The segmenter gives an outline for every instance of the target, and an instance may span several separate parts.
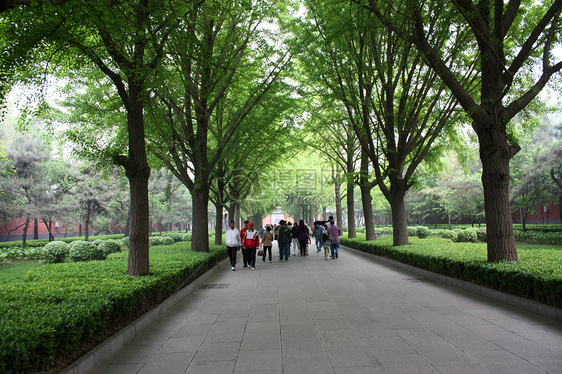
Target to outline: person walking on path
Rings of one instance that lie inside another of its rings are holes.
[[[330,221],[329,224],[330,224],[327,230],[327,235],[328,233],[331,243],[331,250],[332,258],[334,259],[338,258],[340,242],[340,238],[341,232],[340,228],[333,222],[335,221]]]
[[[292,249],[291,247],[292,256],[296,256],[298,249],[299,251],[300,246],[298,236],[298,225],[295,223],[291,228],[291,224],[289,221],[289,226],[291,229],[292,239]]]
[[[297,238],[299,243],[300,251],[300,255],[302,256],[306,256],[307,254],[307,246],[309,238],[309,230],[308,226],[305,225],[304,220],[301,219],[297,228]]]
[[[313,235],[315,238],[315,242],[317,250],[318,254],[322,248],[323,244],[322,235],[323,237],[324,231],[324,230],[322,226],[318,224],[315,224],[314,227],[313,231]]]
[[[278,241],[279,248],[280,254],[280,261],[283,261],[283,257],[288,262],[290,254],[290,249],[292,237],[291,231],[283,219],[280,223]]]
[[[246,253],[246,257],[248,265],[251,270],[255,270],[256,256],[256,249],[260,246],[259,232],[254,229],[254,225],[251,221],[248,225],[248,229],[244,233],[242,240],[242,251]]]
[[[241,240],[240,231],[235,227],[235,223],[232,219],[229,224],[227,218],[229,214],[225,214],[223,221],[223,226],[225,230],[226,234],[226,242],[227,250],[229,257],[231,265],[232,271],[235,271],[236,264],[236,260],[237,252],[241,245]]]
[[[329,260],[330,251],[331,243],[329,236],[327,233],[323,233],[322,238],[322,246],[324,250],[324,252],[325,260]]]
[[[271,231],[271,227],[267,225],[265,233],[264,231],[262,238],[263,254],[263,256],[262,261],[265,262],[267,253],[269,252],[269,261],[271,264],[272,260],[272,250],[273,234]]]
[[[248,225],[249,221],[245,219],[244,223],[244,227],[240,230],[240,234],[241,240],[242,241],[246,231],[248,230]],[[243,266],[243,268],[247,268],[248,263],[246,255],[246,251],[242,250]]]

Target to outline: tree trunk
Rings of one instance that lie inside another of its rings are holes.
[[[521,224],[522,224],[522,228],[525,233],[526,230],[526,214],[524,217],[522,208],[519,209]]]
[[[451,215],[450,210],[448,213],[448,222],[449,230],[452,230]]]
[[[360,174],[359,181],[363,211],[365,226],[366,240],[375,240],[376,236],[374,222],[374,214],[372,204],[371,187],[368,180],[368,170],[369,160],[367,156],[363,153],[361,159],[361,169]]]
[[[222,245],[222,234],[224,229],[222,226],[223,213],[222,215],[223,208],[219,198],[214,202],[216,212],[215,235],[215,240],[214,244],[217,245]]]
[[[147,165],[146,169],[137,171],[135,175],[128,176],[130,185],[130,213],[128,271],[128,275],[139,276],[144,276],[149,274],[149,202],[148,179],[150,174],[150,170]]]
[[[208,210],[209,194],[208,190],[202,185],[202,189],[194,190],[192,194],[193,214],[194,219],[193,226],[191,244],[191,249],[195,251],[204,252],[209,252],[208,219]]]
[[[332,175],[334,182],[334,188],[336,208],[336,222],[338,227],[343,231],[343,223],[342,210],[341,199],[342,201],[341,194],[341,183],[339,180],[340,175],[336,173],[336,167],[332,166]]]
[[[34,240],[35,240],[39,239],[38,228],[39,224],[38,222],[38,218],[35,218],[34,221]]]
[[[350,181],[348,177],[347,184],[347,196],[346,201],[347,199],[348,222],[348,238],[356,238],[356,232],[355,217],[354,190],[355,184],[353,180]]]
[[[409,245],[408,233],[407,224],[407,216],[405,206],[404,198],[404,194],[395,196],[393,201],[391,203],[392,216],[393,238],[393,246]]]
[[[238,228],[241,229],[243,225],[241,221],[240,212],[240,206],[238,203],[234,203],[234,219]]]
[[[91,202],[89,199],[86,203],[86,209],[85,228],[85,241],[88,241],[89,239],[89,228],[91,216]]]
[[[509,195],[509,162],[514,153],[507,141],[504,134],[490,127],[480,126],[475,128],[485,128],[478,133],[480,145],[480,156],[482,163],[482,182],[483,186],[486,220],[488,261],[498,261],[502,260],[517,261],[517,254],[513,229],[512,219]]]
[[[150,268],[149,263],[149,198],[148,181],[150,174],[150,168],[147,160],[142,98],[140,94],[142,87],[131,77],[129,81],[129,106],[127,112],[127,118],[129,142],[129,156],[120,163],[125,167],[130,189],[130,219],[128,269],[128,274],[134,276],[142,276],[149,275]]]
[[[327,208],[325,205],[322,209],[322,220],[328,219],[327,218]]]
[[[25,222],[25,224],[23,228],[22,241],[22,246],[25,247],[27,246],[27,233],[29,225],[29,218],[26,217]]]

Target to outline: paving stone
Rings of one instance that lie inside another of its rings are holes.
[[[92,372],[96,374],[237,373],[322,373],[353,374],[496,373],[562,373],[562,323],[438,282],[411,281],[428,276],[426,272],[415,273],[369,257],[347,252],[344,247],[338,261],[326,261],[314,252],[306,257],[295,256],[287,263],[259,263],[256,272],[240,270],[241,258],[239,254],[238,271],[232,272],[228,263],[224,261],[203,284],[229,284],[225,289],[194,289],[159,318],[153,316],[142,318],[140,324],[129,326],[118,340],[108,342],[110,352],[116,352]],[[81,373],[90,372],[98,362],[84,358],[74,367]],[[98,351],[105,355],[109,348],[99,346]],[[142,332],[138,331],[145,323],[147,328]]]

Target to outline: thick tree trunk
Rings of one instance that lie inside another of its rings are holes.
[[[407,217],[404,200],[404,194],[395,196],[393,201],[389,203],[391,203],[392,216],[393,238],[393,246],[409,245],[408,233],[407,224]]]
[[[234,203],[234,219],[236,223],[236,228],[237,226],[240,230],[243,226],[243,224],[241,220],[240,213],[240,206],[238,203]]]
[[[91,215],[91,202],[89,199],[86,203],[86,209],[85,228],[85,241],[88,241],[89,239],[89,230]]]
[[[208,210],[209,194],[208,189],[202,186],[202,189],[194,190],[192,194],[193,214],[194,219],[193,226],[191,244],[191,249],[195,251],[208,252],[209,250],[208,221]]]
[[[328,219],[327,218],[327,207],[325,206],[323,207],[322,208],[322,220]]]
[[[495,130],[493,126],[487,127],[482,126],[477,128],[482,129],[478,135],[480,144],[480,156],[482,163],[482,181],[483,185],[486,220],[488,261],[498,261],[502,260],[517,261],[517,254],[513,229],[512,218],[509,195],[509,161],[515,153],[505,138],[505,132]]]
[[[150,170],[148,167],[142,171],[138,171],[135,175],[129,176],[130,190],[130,220],[128,270],[128,275],[141,276],[149,275],[149,202],[148,181]]]
[[[355,184],[353,180],[348,179],[347,184],[347,199],[346,197],[348,216],[348,238],[356,238],[356,232],[355,217],[354,190]]]
[[[127,118],[129,141],[129,157],[120,162],[125,168],[130,188],[130,212],[128,271],[128,275],[139,276],[149,275],[149,198],[148,181],[150,174],[150,168],[147,160],[142,99],[139,94],[141,89],[132,77],[129,81],[129,107],[127,111]]]
[[[23,228],[22,241],[22,246],[25,247],[27,246],[27,233],[29,225],[29,218],[26,218],[25,220],[25,224]]]
[[[336,223],[339,228],[343,231],[343,225],[341,199],[342,201],[341,194],[341,183],[339,180],[340,175],[336,171],[336,167],[332,165],[332,177],[334,181],[334,190],[336,209]]]
[[[214,244],[217,245],[222,245],[222,234],[224,229],[222,225],[223,213],[222,214],[223,208],[221,203],[218,198],[214,203],[216,212],[215,231],[215,239]]]

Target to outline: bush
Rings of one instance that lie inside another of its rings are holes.
[[[377,229],[376,231],[380,232],[381,235],[391,235],[393,234],[393,230],[392,227],[383,227],[383,228],[379,230]]]
[[[185,233],[187,234],[183,234],[182,237],[182,241],[191,241],[191,233]]]
[[[162,237],[158,236],[152,236],[150,237],[149,238],[149,245],[150,247],[155,246],[161,245],[162,243]]]
[[[447,240],[436,238],[429,238],[421,240],[417,238],[410,238],[410,245],[397,247],[392,246],[392,238],[380,238],[375,241],[366,242],[364,237],[355,239],[341,238],[341,244],[369,253],[382,256],[430,271],[484,286],[556,307],[562,307],[562,252],[559,248],[545,249],[540,247],[525,249],[518,248],[519,261],[488,262],[486,244],[482,243],[462,243],[452,244]]]
[[[6,247],[2,246],[0,249],[0,264],[10,263],[16,260],[26,260],[39,259],[43,258],[43,247],[20,247],[16,246]]]
[[[408,232],[408,236],[416,236],[417,234],[418,227],[413,227],[413,226],[411,227],[407,227]]]
[[[168,236],[162,236],[160,239],[160,245],[171,245],[175,243],[175,242],[173,238]]]
[[[419,226],[417,230],[417,237],[420,238],[427,238],[430,234],[431,233],[430,229],[424,226]]]
[[[482,242],[487,242],[487,231],[485,228],[481,228],[476,230],[478,240]]]
[[[83,241],[74,241],[71,245],[69,253],[69,257],[75,262],[79,262],[95,260],[104,260],[107,256],[96,245],[91,242]]]
[[[475,229],[466,229],[459,232],[458,233],[455,242],[470,243],[477,243],[478,241],[478,237]]]
[[[40,267],[28,272],[21,284],[8,284],[0,286],[0,365],[0,373],[56,372],[56,364],[69,364],[68,358],[92,348],[106,337],[105,333],[131,322],[170,295],[187,279],[209,268],[226,256],[226,249],[215,247],[206,253],[191,251],[188,244],[162,247],[150,252],[151,275],[144,277],[132,277],[127,275],[127,254],[123,252],[115,254],[105,261],[56,264]]]
[[[98,249],[101,250],[104,254],[106,256],[112,253],[116,253],[121,251],[120,243],[116,240],[110,239],[103,241],[98,245]]]
[[[50,264],[59,263],[63,263],[66,259],[69,254],[70,249],[70,245],[64,242],[60,241],[54,241],[45,245],[43,249],[43,256],[45,263]]]
[[[178,232],[168,232],[163,235],[163,237],[167,237],[172,238],[174,242],[179,242],[183,241],[183,234],[182,234]]]
[[[121,245],[122,246],[126,248],[130,247],[129,246],[129,237],[127,236],[128,237],[124,237],[120,239]]]
[[[453,241],[454,242],[456,242],[457,238],[457,232],[452,230],[447,230],[443,233],[442,238],[447,239],[449,239]]]

